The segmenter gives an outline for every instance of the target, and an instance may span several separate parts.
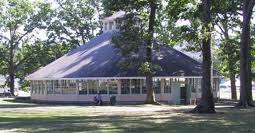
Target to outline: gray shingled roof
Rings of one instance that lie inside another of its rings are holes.
[[[58,59],[28,76],[25,78],[29,80],[42,79],[47,79],[70,78],[77,78],[100,77],[133,77],[144,76],[138,72],[136,68],[132,68],[128,69],[119,67],[119,63],[122,58],[121,54],[117,48],[116,49],[112,43],[111,45],[111,39],[114,34],[110,32],[106,32],[96,37],[87,43],[70,52]],[[201,76],[201,63],[196,61],[182,53],[172,48],[161,46],[160,50],[154,51],[154,55],[153,59],[155,63],[161,66],[161,70],[157,71],[153,76],[180,76],[181,71],[183,76]]]

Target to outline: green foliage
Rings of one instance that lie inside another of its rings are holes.
[[[29,92],[30,90],[30,85],[29,81],[24,81],[21,86],[21,90],[26,91],[24,92]]]
[[[74,48],[81,45],[86,43],[86,42],[92,38],[93,38],[97,31],[96,31],[99,25],[98,20],[95,16],[96,14],[96,7],[95,9],[93,0],[57,0],[55,9],[52,10],[50,20],[48,20],[47,35],[48,33],[48,43],[58,43],[56,44],[64,43],[64,45],[69,44],[67,45],[71,45],[72,48]]]
[[[58,0],[53,2],[54,4],[45,2],[21,0],[0,0],[0,6],[3,10],[0,14],[0,74],[6,75],[10,75],[10,72],[15,73],[15,77],[24,80],[25,76],[33,72],[55,60],[74,48],[84,43],[90,39],[96,34],[98,25],[98,20],[94,17],[96,13],[96,2],[91,0]],[[45,32],[47,34],[45,40],[44,36]],[[25,82],[23,88],[28,85]]]
[[[194,0],[184,0],[176,1],[168,0],[167,3],[168,1],[166,8],[162,11],[160,21],[163,22],[164,26],[162,26],[162,29],[159,29],[161,32],[160,38],[167,44],[172,45],[170,46],[176,45],[180,45],[184,43],[188,43],[187,50],[192,51],[200,51],[201,49],[201,41],[203,37],[201,17],[201,13],[200,4],[198,1]]]
[[[238,30],[236,29],[239,29],[241,24],[240,20],[238,16],[238,11],[240,11],[239,7],[240,5],[239,1],[234,0],[232,1],[222,0],[220,1],[212,3],[214,4],[212,11],[213,9],[213,23],[215,27],[219,29],[216,33],[218,34],[215,34],[221,37],[218,41],[219,42],[217,54],[221,62],[218,65],[218,70],[220,70],[221,74],[229,78],[230,74],[237,74],[239,70],[239,51],[240,47],[239,45],[240,35]]]
[[[152,7],[151,6],[152,1],[149,0],[140,0],[122,1],[106,0],[103,1],[104,5],[105,13],[107,15],[115,11],[123,10],[127,13],[123,18],[119,18],[117,21],[119,22],[119,30],[118,34],[114,37],[112,41],[114,42],[115,46],[121,49],[122,54],[126,59],[121,63],[126,65],[120,65],[126,67],[133,67],[137,68],[142,73],[146,75],[154,73],[154,65],[149,59],[151,55],[146,54],[149,48],[151,50],[158,48],[155,46],[153,46],[151,40],[155,39],[150,35],[157,34],[155,30],[149,31],[150,11]],[[155,23],[151,24],[155,27],[159,26],[157,22],[158,16],[159,14],[156,13],[155,21]],[[154,1],[158,9],[162,5],[158,1]]]
[[[33,32],[37,29],[37,30],[45,28],[45,23],[42,22],[42,20],[47,18],[47,4],[42,3],[38,2],[33,2],[25,0],[1,0],[0,4],[2,11],[0,14],[0,49],[1,53],[0,62],[1,66],[0,67],[0,74],[4,75],[8,75],[10,79],[10,75],[14,75],[14,77],[23,77],[24,79],[25,74],[21,75],[19,74],[21,69],[23,69],[24,64],[24,60],[26,60],[28,56],[24,55],[22,50],[24,45],[32,44],[33,42],[37,40]],[[9,82],[9,85],[14,84],[14,82]]]
[[[216,55],[220,61],[217,65],[218,70],[219,70],[222,75],[228,77],[230,76],[230,72],[237,74],[239,71],[239,54],[240,50],[239,43],[237,40],[233,39],[232,40],[224,41],[223,39],[219,47],[216,52],[217,55]],[[227,47],[231,47],[232,48],[227,48]]]

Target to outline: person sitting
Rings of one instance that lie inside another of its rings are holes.
[[[112,95],[111,97],[110,95],[110,103],[111,105],[115,105],[116,103],[116,96]]]
[[[94,97],[94,101],[96,105],[102,105],[103,104],[102,97],[100,93],[99,93]]]

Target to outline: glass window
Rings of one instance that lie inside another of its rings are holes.
[[[120,29],[121,24],[121,20],[120,19],[116,19],[115,22],[115,27],[116,29]]]
[[[53,81],[46,81],[46,86],[48,95],[49,94],[53,94]]]
[[[76,81],[74,80],[64,80],[60,83],[62,83],[62,90],[63,94],[76,94]]]
[[[39,90],[38,87],[38,81],[34,81],[35,94],[36,94],[40,93],[37,91]]]
[[[54,83],[54,94],[61,94],[62,93],[62,89],[60,88],[62,88],[61,83],[61,81],[57,80],[55,80]]]
[[[171,79],[167,78],[165,79],[164,80],[164,93],[171,93]]]
[[[46,91],[45,87],[46,89],[45,82],[46,81],[40,81],[41,90],[41,94],[47,94],[45,93]]]
[[[88,91],[87,92],[88,86],[88,82],[83,80],[78,82],[79,95],[86,95]]]
[[[40,90],[41,92],[40,87],[40,82],[38,80],[36,83],[37,94],[40,94]]]
[[[88,80],[88,86],[89,94],[97,94],[98,82],[99,81],[93,80]]]
[[[201,92],[201,79],[200,78],[196,78],[195,81],[195,87],[196,91]]]
[[[157,95],[158,94],[161,92],[160,85],[160,79],[153,79],[153,85],[154,91]]]
[[[112,30],[113,28],[113,24],[115,23],[111,22],[109,24],[109,30]]]
[[[108,87],[107,80],[99,80],[99,93],[102,94],[107,94],[107,89]]]
[[[31,82],[30,86],[31,84],[31,94],[35,94],[35,81],[31,81],[30,84]]]
[[[40,83],[40,81],[36,81],[36,86],[37,92],[35,93],[40,94],[41,90]]]
[[[146,82],[143,78],[141,81],[142,87],[142,94],[147,94]]]
[[[109,94],[118,94],[117,89],[117,84],[110,84],[109,87]]]
[[[140,80],[138,79],[132,79],[131,82],[131,94],[140,94]]]
[[[34,89],[33,87],[34,91],[34,94],[38,94],[39,92],[39,90],[38,85],[39,87],[38,81],[33,81],[33,85]]]
[[[195,79],[194,78],[190,79],[191,84],[190,82],[191,86],[191,90],[194,94],[196,92],[195,81]]]
[[[118,93],[117,90],[118,90],[117,81],[115,80],[110,80],[108,81],[109,83],[109,94],[117,94]]]
[[[107,25],[109,24],[105,23],[104,24],[104,30],[107,30]]]
[[[122,79],[121,82],[121,94],[130,94],[130,80],[128,79]]]

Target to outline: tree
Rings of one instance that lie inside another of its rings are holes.
[[[16,76],[18,78],[22,80],[20,81],[23,81],[27,75],[32,73],[42,67],[59,58],[69,51],[70,49],[69,47],[61,44],[57,45],[49,45],[48,46],[47,41],[36,40],[38,41],[33,42],[33,44],[22,44],[22,46],[19,53],[18,53],[17,57],[20,60],[24,59],[17,69]]]
[[[202,44],[202,54],[203,58],[202,69],[202,86],[201,84],[202,90],[202,96],[200,101],[198,105],[192,110],[190,111],[193,113],[215,113],[215,108],[213,96],[212,91],[211,80],[212,76],[211,59],[211,30],[212,26],[211,21],[211,7],[212,1],[210,0],[202,0],[201,6],[202,12],[202,17],[201,19],[203,23],[202,24],[203,33]]]
[[[218,32],[221,38],[219,48],[219,55],[221,60],[220,67],[219,67],[221,71],[224,75],[225,76],[229,77],[231,82],[231,93],[232,99],[237,99],[236,87],[235,82],[236,82],[235,78],[237,78],[235,76],[238,72],[239,54],[238,38],[237,36],[229,35],[230,32],[234,33],[239,36],[238,31],[235,30],[239,27],[240,22],[239,19],[239,13],[238,15],[239,7],[240,3],[237,1],[220,0],[222,1],[214,1],[212,10],[213,16],[213,23],[219,30]]]
[[[105,14],[109,14],[113,11],[124,10],[128,15],[121,20],[120,30],[120,34],[113,38],[113,42],[115,43],[117,47],[121,49],[122,53],[125,57],[129,57],[133,58],[135,53],[145,47],[145,57],[143,60],[140,54],[138,58],[139,61],[134,64],[138,63],[138,67],[141,72],[145,75],[146,79],[147,96],[145,103],[150,104],[154,104],[156,103],[154,91],[153,86],[153,80],[152,80],[154,65],[152,59],[153,41],[155,32],[156,22],[156,18],[157,14],[156,11],[160,3],[155,0],[146,0],[140,1],[136,0],[126,1],[122,1],[106,0],[104,2],[105,10]],[[148,29],[145,32],[144,29]],[[133,62],[134,63],[134,59]]]
[[[240,100],[238,106],[245,108],[249,105],[252,105],[252,95],[251,90],[252,92],[251,77],[251,53],[250,34],[250,21],[252,16],[253,10],[255,4],[255,0],[244,0],[242,4],[242,28],[241,34],[240,57]]]
[[[237,75],[239,71],[239,67],[238,66],[240,62],[239,61],[239,42],[236,40],[238,39],[237,37],[233,37],[230,39],[225,39],[225,36],[224,38],[220,38],[222,39],[219,46],[217,54],[220,61],[217,65],[218,70],[220,70],[220,73],[224,76],[230,78],[231,90],[231,98],[235,100],[237,99],[236,82],[236,73]]]
[[[171,37],[170,41],[168,38],[170,44],[187,44],[187,50],[194,51],[202,51],[203,62],[202,63],[202,80],[201,84],[202,90],[202,96],[200,100],[198,105],[192,110],[189,112],[196,113],[215,113],[215,109],[213,96],[212,91],[212,74],[213,74],[211,66],[212,65],[211,56],[211,30],[212,26],[211,15],[211,8],[212,0],[202,0],[202,4],[198,1],[194,0],[182,0],[180,1],[169,1],[167,7],[167,13],[166,17],[162,17],[167,21],[167,27],[164,27],[163,34],[167,34]],[[165,35],[163,35],[163,39],[165,39]]]
[[[0,44],[1,48],[1,51],[4,51],[5,56],[3,57],[1,62],[3,62],[4,66],[0,66],[4,75],[8,75],[8,84],[10,88],[11,94],[14,95],[14,80],[19,67],[23,64],[23,61],[27,58],[20,55],[20,51],[23,44],[33,42],[36,38],[33,32],[36,29],[40,29],[45,27],[41,20],[47,18],[47,12],[49,9],[47,4],[39,3],[34,3],[24,0],[1,0],[0,4],[2,11],[0,14],[0,36],[1,40]],[[23,57],[21,58],[18,57]]]
[[[62,43],[65,45],[69,45],[71,49],[75,48],[81,45],[86,43],[89,40],[94,37],[98,30],[97,27],[99,26],[98,22],[99,20],[94,16],[96,16],[96,12],[98,8],[97,2],[92,0],[56,0],[54,3],[56,7],[51,7],[54,9],[51,13],[51,17],[52,18],[47,21],[48,24],[47,29],[47,39],[49,44],[57,44],[55,45]]]

